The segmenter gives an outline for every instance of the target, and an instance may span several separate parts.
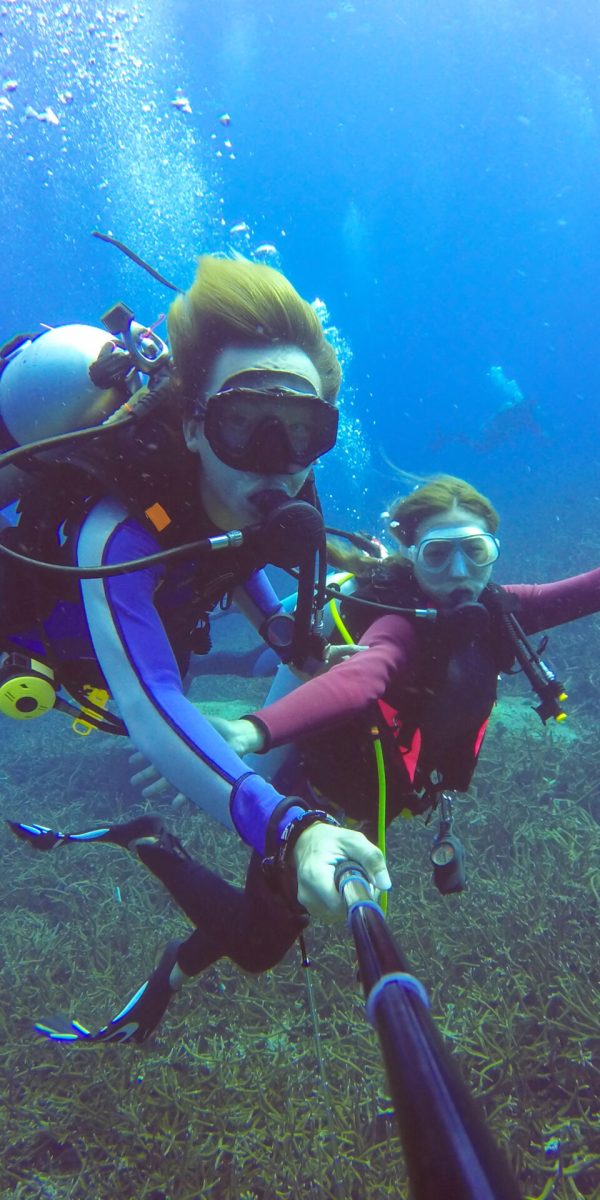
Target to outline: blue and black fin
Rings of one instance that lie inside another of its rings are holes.
[[[106,826],[92,830],[70,834],[59,831],[34,823],[17,822],[8,820],[7,824],[15,835],[40,851],[49,851],[61,843],[76,842],[83,842],[99,840],[108,841],[112,829]]]
[[[37,1032],[50,1040],[65,1043],[78,1043],[93,1044],[134,1042],[140,1044],[144,1043],[159,1023],[170,1001],[175,993],[170,986],[170,977],[177,960],[177,953],[181,944],[178,938],[168,943],[155,970],[108,1025],[93,1034],[79,1022],[59,1015],[48,1020],[36,1023],[34,1027]]]
[[[57,831],[36,823],[6,821],[9,827],[15,835],[37,849],[47,851],[60,844],[93,842],[98,841],[127,848],[144,843],[157,844],[165,848],[179,847],[179,843],[166,830],[161,817],[149,814],[145,814],[130,821],[78,832],[68,833]]]

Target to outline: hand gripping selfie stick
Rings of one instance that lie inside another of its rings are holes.
[[[345,903],[358,958],[360,976],[366,999],[366,1012],[379,1037],[406,1160],[413,1200],[521,1200],[517,1185],[476,1104],[466,1088],[430,1016],[427,995],[422,984],[411,973],[408,964],[389,931],[381,908],[371,897],[367,877],[359,865],[348,860],[338,864],[334,880]]]

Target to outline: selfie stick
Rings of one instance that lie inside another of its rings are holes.
[[[467,1090],[448,1051],[430,1016],[427,994],[421,982],[414,977],[405,958],[392,937],[380,906],[372,899],[367,877],[359,865],[348,860],[337,865],[335,883],[346,904],[349,925],[354,939],[368,1018],[378,1032],[408,1169],[413,1200],[439,1200],[443,1195],[450,1200],[521,1200],[517,1185],[475,1102]]]

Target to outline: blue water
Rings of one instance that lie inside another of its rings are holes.
[[[401,486],[389,463],[418,476],[442,470],[465,476],[490,495],[502,514],[502,552],[497,579],[550,578],[598,564],[600,361],[598,331],[600,312],[600,24],[597,0],[217,0],[148,0],[143,3],[42,0],[35,4],[6,1],[0,7],[0,190],[3,234],[0,258],[0,341],[43,324],[98,321],[121,298],[148,324],[165,314],[172,294],[91,233],[95,228],[120,238],[182,288],[190,285],[200,253],[236,250],[279,266],[308,300],[322,299],[345,368],[340,444],[316,470],[325,513],[332,523],[382,532],[382,512]],[[523,396],[537,402],[538,431],[518,427],[487,445],[484,433],[507,399],[489,372],[496,366]],[[588,698],[595,719],[598,694],[590,671]],[[8,782],[21,803],[18,774]],[[35,810],[15,815],[52,819]],[[587,698],[581,671],[578,696]]]
[[[150,5],[6,4],[1,17],[2,79],[19,85],[4,92],[0,123],[0,190],[4,225],[0,334],[73,320],[94,322],[120,296],[148,323],[166,309],[170,294],[89,234],[95,228],[113,232],[183,287],[191,281],[198,253],[234,247],[250,255],[264,242],[277,248],[276,262],[309,300],[321,296],[348,348],[343,445],[319,473],[328,515],[373,526],[397,486],[379,451],[408,471],[452,470],[491,492],[508,522],[541,515],[555,527],[575,505],[590,527],[596,517],[599,366],[597,346],[600,150],[600,32],[596,4],[482,3],[466,0],[309,0],[284,4],[155,0]],[[496,364],[538,403],[546,438],[519,432],[490,452],[468,446],[502,402],[486,374]],[[28,105],[40,115],[51,109],[59,123],[25,116]],[[172,103],[187,97],[191,113]],[[249,233],[228,232],[243,221]]]

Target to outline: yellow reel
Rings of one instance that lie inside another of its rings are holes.
[[[43,715],[54,707],[56,700],[53,671],[42,662],[17,654],[11,654],[6,656],[0,667],[0,713],[15,720],[31,720]]]

